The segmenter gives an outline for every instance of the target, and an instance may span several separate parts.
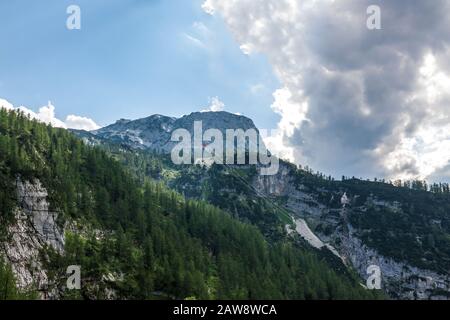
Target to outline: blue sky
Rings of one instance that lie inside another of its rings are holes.
[[[280,85],[264,55],[244,55],[219,16],[206,14],[201,7],[203,0],[98,0],[60,1],[52,0],[32,1],[17,0],[0,2],[0,40],[4,49],[0,50],[0,96],[15,105],[24,105],[36,111],[50,100],[56,107],[56,116],[63,120],[69,113],[91,118],[102,126],[121,118],[135,119],[157,113],[173,116],[178,116],[207,108],[210,98],[217,96],[224,102],[226,111],[235,112],[251,117],[260,128],[276,128],[279,117],[269,108],[273,101],[272,94]],[[71,30],[66,29],[67,7],[72,4],[80,5],[81,11],[81,30]]]
[[[245,115],[253,119],[259,128],[279,130],[265,142],[272,152],[284,158],[336,176],[379,177],[409,179],[450,180],[450,94],[448,90],[450,82],[450,36],[449,1],[355,0],[336,1],[292,0],[73,0],[4,1],[0,1],[0,97],[17,106],[24,105],[36,112],[50,100],[56,108],[56,117],[72,128],[83,122],[91,128],[96,125],[71,115],[89,117],[102,127],[120,118],[136,119],[158,113],[176,117],[207,108],[210,99],[217,97],[226,105],[225,110]],[[81,6],[81,30],[66,29],[67,7],[72,4]],[[382,28],[377,30],[367,28],[367,9],[375,3],[380,7]],[[39,111],[39,120],[56,119],[50,106]],[[244,44],[251,54],[246,56],[239,48]]]

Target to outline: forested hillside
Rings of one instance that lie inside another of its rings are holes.
[[[239,220],[257,226],[266,238],[273,240],[279,240],[286,236],[285,225],[293,223],[289,211],[274,203],[272,199],[258,195],[250,183],[257,174],[257,167],[248,165],[232,166],[214,164],[210,167],[198,165],[173,165],[169,155],[161,154],[146,150],[134,150],[122,144],[109,143],[105,141],[100,145],[106,152],[122,163],[129,172],[137,179],[142,182],[149,178],[160,181],[170,188],[179,192],[189,199],[199,199],[220,208]]]
[[[226,213],[204,202],[186,200],[180,195],[147,178],[138,180],[102,149],[86,145],[68,131],[54,128],[32,120],[21,114],[0,109],[0,208],[1,242],[8,241],[8,226],[15,223],[14,208],[17,204],[15,185],[16,179],[29,180],[39,179],[49,192],[49,202],[60,215],[59,224],[66,229],[65,253],[61,255],[49,249],[42,253],[51,283],[60,289],[61,298],[77,298],[100,299],[109,297],[135,299],[169,298],[242,299],[342,299],[373,298],[377,294],[362,288],[353,276],[337,273],[315,253],[286,240],[269,243],[256,227],[236,220]],[[82,265],[82,291],[62,291],[67,265]],[[7,262],[0,264],[0,293],[9,290],[13,278],[9,276],[9,267]],[[5,295],[0,298],[21,298],[19,292]]]
[[[293,170],[295,174],[295,182],[299,185],[305,186],[309,192],[316,194],[319,202],[336,209],[342,206],[339,195],[345,192],[349,199],[347,214],[350,222],[358,230],[359,236],[366,244],[388,257],[392,257],[398,261],[406,261],[417,267],[433,270],[443,274],[448,274],[450,265],[450,194],[448,184],[444,183],[427,185],[425,181],[404,181],[388,182],[383,180],[369,181],[353,178],[344,178],[339,181],[303,170]]]
[[[380,179],[373,181],[344,177],[340,181],[319,173],[314,173],[308,168],[299,168],[292,164],[282,161],[282,165],[288,168],[289,176],[296,187],[308,193],[320,204],[332,210],[342,210],[341,196],[346,193],[349,198],[346,217],[365,244],[387,257],[391,257],[398,261],[405,261],[414,266],[436,271],[442,274],[447,274],[450,266],[450,190],[446,183],[428,185],[423,181],[399,181],[391,182]],[[163,181],[189,198],[202,199],[219,207],[247,222],[256,225],[267,238],[278,239],[282,238],[284,225],[291,223],[289,216],[284,209],[285,196],[277,199],[261,196],[261,190],[256,190],[251,184],[258,171],[252,166],[232,166],[214,165],[209,168],[197,166],[173,166],[169,156],[148,151],[128,149],[126,144],[116,145],[105,142],[101,146],[124,164],[136,178],[143,180],[146,176]],[[330,235],[332,226],[319,221],[317,231]]]

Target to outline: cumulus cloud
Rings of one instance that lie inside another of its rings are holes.
[[[5,110],[10,110],[14,109],[12,104],[10,103],[6,100],[2,99],[0,99],[0,108],[7,109]]]
[[[209,14],[214,14],[214,6],[213,1],[209,0],[207,0],[203,3],[202,8],[203,10]]]
[[[96,130],[100,128],[92,119],[75,115],[69,115],[66,117],[65,124],[66,124],[68,128],[75,129],[90,131],[92,130]]]
[[[435,178],[435,172],[445,172],[450,158],[450,58],[450,20],[447,15],[450,9],[450,3],[446,0],[425,1],[377,0],[207,0],[202,7],[205,11],[222,17],[245,54],[261,53],[266,55],[283,86],[274,93],[273,111],[282,117],[278,125],[281,133],[273,143],[293,160],[336,175],[342,174],[368,177],[379,176],[390,178]],[[381,9],[381,30],[368,30],[367,25],[367,7],[377,4]],[[450,179],[449,175],[440,179]]]
[[[55,107],[50,103],[52,102],[48,102],[48,105],[40,108],[38,113],[36,113],[30,109],[27,109],[29,108],[22,106],[20,106],[16,109],[21,111],[25,114],[29,116],[33,119],[35,119],[45,123],[50,124],[55,127],[66,128],[67,128],[66,124],[62,121],[56,118],[55,113]]]
[[[4,108],[8,110],[17,110],[22,112],[27,115],[31,118],[45,123],[50,124],[55,127],[85,130],[95,130],[100,128],[93,120],[88,118],[72,115],[67,116],[65,121],[60,120],[56,117],[55,112],[55,108],[50,101],[46,106],[41,107],[37,113],[27,107],[21,106],[14,108],[14,106],[6,100],[0,98],[0,108]]]
[[[224,110],[225,106],[225,104],[216,96],[217,97],[210,98],[210,105],[204,110],[201,111],[203,112],[219,112]]]

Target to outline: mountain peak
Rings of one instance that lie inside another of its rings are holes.
[[[125,144],[133,148],[142,149],[148,149],[158,151],[166,151],[170,150],[171,142],[171,135],[174,130],[182,128],[187,130],[193,133],[194,122],[201,121],[203,130],[206,130],[214,128],[224,132],[228,129],[241,129],[245,130],[252,129],[258,130],[252,120],[244,116],[224,111],[213,112],[209,111],[206,112],[196,112],[177,118],[156,114],[148,117],[135,120],[121,119],[110,125],[100,129],[90,132],[95,136],[115,142]]]
[[[117,124],[123,124],[131,122],[133,120],[127,119],[122,118],[118,120],[114,123]]]
[[[176,121],[180,124],[179,127],[185,128],[189,130],[191,128],[184,126],[195,121],[202,121],[203,127],[207,129],[212,128],[218,129],[222,131],[228,129],[241,129],[245,130],[252,129],[257,129],[255,125],[251,119],[247,117],[240,115],[224,111],[208,111],[206,112],[194,112],[179,119]]]

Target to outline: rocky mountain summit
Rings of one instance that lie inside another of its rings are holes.
[[[161,115],[153,115],[149,117],[136,120],[132,120],[120,119],[115,123],[100,129],[88,133],[80,131],[75,132],[80,136],[93,143],[97,143],[103,140],[126,145],[132,148],[150,150],[162,153],[169,153],[175,144],[171,139],[172,132],[177,129],[186,129],[193,137],[194,133],[194,123],[201,121],[203,132],[209,129],[218,129],[225,136],[226,130],[231,129],[235,130],[240,129],[244,130],[253,129],[258,131],[252,120],[246,117],[226,112],[196,112],[179,118],[169,117]]]

